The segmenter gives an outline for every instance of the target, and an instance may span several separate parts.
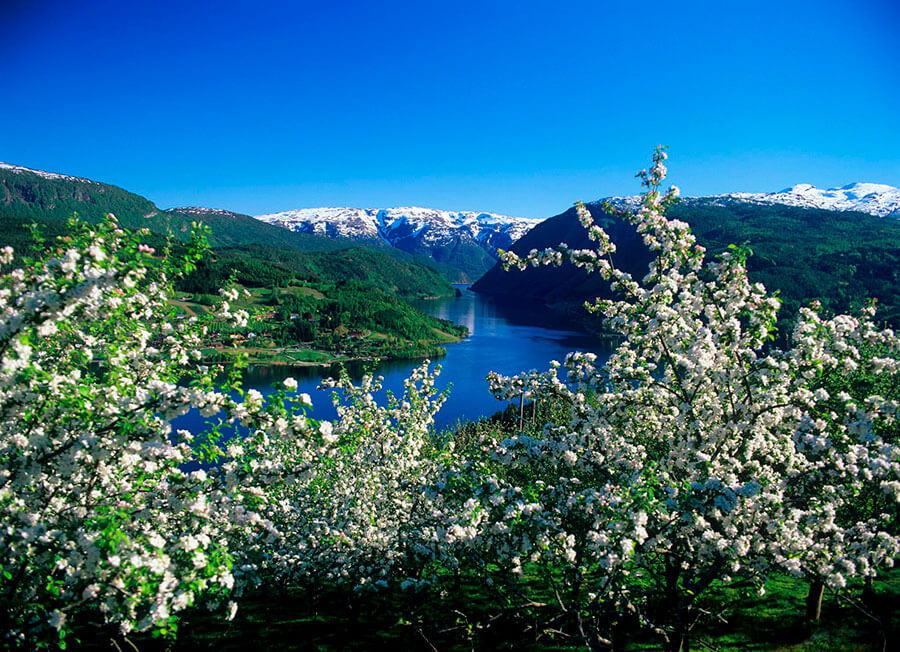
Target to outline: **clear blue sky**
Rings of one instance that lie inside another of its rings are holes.
[[[305,2],[0,0],[0,157],[2,161],[106,181],[146,196],[161,206],[204,205],[255,214],[300,207],[419,205],[544,217],[560,212],[577,200],[638,192],[634,171],[645,166],[656,143],[669,145],[671,180],[689,196],[732,191],[773,191],[802,181],[825,187],[863,180],[900,186],[900,8],[898,0],[737,1],[437,2]]]

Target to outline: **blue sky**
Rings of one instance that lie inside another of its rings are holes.
[[[0,9],[0,161],[97,179],[143,194],[161,206],[205,205],[254,214],[302,207],[419,205],[537,217],[557,214],[577,200],[638,192],[633,176],[659,142],[669,146],[671,180],[690,196],[732,191],[771,191],[804,181],[824,187],[864,180],[900,186],[900,4],[894,0],[616,2],[345,2],[168,2],[3,0]]]

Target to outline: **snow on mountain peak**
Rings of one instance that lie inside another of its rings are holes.
[[[214,215],[227,217],[235,215],[235,212],[224,209],[213,208],[194,206],[189,206],[187,207],[177,207],[165,209],[165,212],[178,213],[185,215],[197,217],[206,217]]]
[[[857,182],[839,187],[820,189],[810,184],[798,184],[777,192],[769,193],[747,193],[741,192],[716,195],[715,199],[733,199],[763,203],[772,203],[811,208],[840,211],[859,211],[882,217],[887,216],[900,217],[900,189],[884,184]]]
[[[787,188],[777,192],[782,193],[786,193],[803,194],[808,193],[811,191],[815,191],[818,189],[816,187],[810,184],[805,184],[801,183]]]
[[[380,239],[393,246],[401,240],[416,239],[426,244],[450,242],[455,238],[471,240],[495,254],[497,237],[500,233],[513,242],[542,220],[513,217],[484,212],[462,211],[449,211],[413,206],[380,209],[374,208],[329,207],[298,209],[277,213],[255,216],[259,220],[293,230],[335,237],[358,239]]]
[[[29,173],[34,174],[46,179],[55,180],[65,180],[82,182],[87,183],[98,183],[88,179],[39,170],[29,168],[0,162],[0,170],[8,170],[16,174]]]
[[[861,198],[875,194],[881,194],[900,193],[900,189],[884,184],[855,182],[841,187],[837,190],[842,191],[849,197]]]

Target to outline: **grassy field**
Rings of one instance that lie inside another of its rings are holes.
[[[241,651],[249,649],[266,650],[579,650],[586,649],[564,619],[556,619],[553,627],[541,627],[542,617],[549,621],[552,613],[516,609],[471,577],[455,589],[446,585],[440,592],[423,595],[384,592],[366,596],[351,596],[350,592],[333,589],[296,588],[263,590],[243,598],[234,621],[226,622],[221,615],[198,611],[190,614],[180,623],[177,641],[164,641],[143,635],[116,642],[123,651],[132,643],[140,650],[151,649]],[[792,652],[857,652],[898,649],[900,626],[900,572],[893,570],[874,584],[874,595],[864,605],[859,585],[840,595],[826,592],[821,621],[810,624],[805,620],[806,583],[778,574],[767,581],[765,595],[724,587],[708,598],[709,605],[719,605],[695,631],[692,650]],[[635,627],[619,626],[616,632],[616,650],[649,652],[662,649],[659,639]],[[90,649],[110,649],[112,639],[92,629],[79,632],[81,646]]]

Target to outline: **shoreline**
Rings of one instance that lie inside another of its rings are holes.
[[[462,342],[466,338],[455,338],[435,342],[433,346],[440,348],[440,354],[434,350],[413,355],[395,357],[390,355],[382,356],[348,356],[318,361],[286,359],[282,352],[273,353],[274,359],[262,359],[255,357],[254,353],[258,354],[263,352],[258,350],[236,349],[217,349],[218,353],[231,357],[237,354],[247,355],[246,366],[265,366],[319,368],[326,368],[341,364],[367,362],[379,363],[387,361],[402,360],[422,360],[432,358],[442,358],[447,354],[444,345]],[[322,353],[330,353],[326,351],[318,351]]]

